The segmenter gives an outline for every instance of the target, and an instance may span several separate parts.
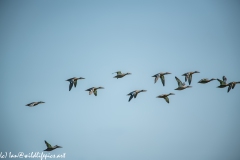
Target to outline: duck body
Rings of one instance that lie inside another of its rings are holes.
[[[182,86],[175,89],[176,90],[183,90],[187,88],[191,88],[193,86]]]
[[[222,84],[224,85],[220,85],[216,88],[224,88],[230,85],[228,84]]]

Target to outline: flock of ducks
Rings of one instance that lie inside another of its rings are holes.
[[[238,82],[234,82],[227,83],[227,79],[224,75],[222,78],[222,80],[213,78],[211,79],[205,79],[207,78],[201,79],[198,83],[206,84],[214,80],[218,80],[220,84],[217,88],[224,88],[228,86],[228,88],[227,92],[228,92],[235,87],[236,84],[240,83],[240,81]],[[175,78],[178,84],[178,87],[174,90],[183,90],[187,88],[191,88],[193,86],[190,86],[192,79],[192,75],[196,73],[201,73],[197,71],[193,71],[195,72],[188,72],[181,75],[185,77],[185,82],[187,82],[188,80],[189,85],[184,85],[186,84],[179,79],[179,78],[175,76]],[[172,74],[169,72],[163,72],[165,73],[160,72],[152,76],[153,77],[155,77],[154,82],[155,83],[159,80],[157,79],[161,79],[162,85],[165,86],[165,78],[164,76],[168,74]],[[67,81],[70,83],[69,86],[69,91],[71,91],[73,84],[75,88],[77,85],[77,80],[86,79],[82,77],[76,78],[78,77],[74,77],[66,80]],[[136,90],[131,92],[126,96],[130,96],[128,102],[130,102],[133,97],[136,98],[138,94],[142,92],[146,92],[148,90]],[[87,91],[88,91],[90,96],[93,93],[96,97],[97,95],[97,90],[100,89],[104,89],[104,87],[92,87],[86,90]],[[56,145],[52,147],[46,140],[45,143],[47,147],[48,148],[43,151],[51,151],[57,148],[63,148],[60,146]],[[117,71],[112,74],[116,73],[117,75],[112,78],[122,78],[127,75],[131,75],[131,73],[121,73],[121,71]],[[171,95],[175,95],[174,93],[170,93],[168,94],[163,94],[156,97],[157,98],[161,98],[165,99],[166,102],[169,103],[169,98],[167,97]],[[33,107],[37,105],[46,102],[40,101],[38,102],[33,102],[26,105],[26,106]]]

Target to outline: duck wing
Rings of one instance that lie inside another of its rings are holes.
[[[188,77],[189,86],[191,83],[192,79],[192,75],[191,73]]]
[[[75,87],[77,86],[77,80],[76,80],[73,82]]]
[[[154,83],[156,83],[158,81],[159,75],[156,75],[155,78]]]
[[[70,82],[69,87],[69,92],[72,88],[73,84],[73,82]]]
[[[182,82],[180,81],[182,80],[180,80],[175,76],[176,81],[178,82],[178,86],[180,87],[184,86]]]
[[[184,74],[185,78],[185,82],[189,80],[188,79],[189,73],[186,73]]]
[[[164,98],[167,103],[169,103],[169,99],[167,96],[165,97]]]
[[[161,83],[162,81],[163,86],[165,86],[165,80],[164,75],[161,75],[160,77],[161,79]]]
[[[228,92],[227,90],[228,93],[232,88],[232,84],[230,84],[228,88]]]
[[[232,83],[232,89],[234,89],[235,85],[235,83]]]
[[[121,75],[122,74],[121,71],[117,71],[117,73],[116,71],[117,75]]]
[[[90,96],[93,92],[93,89],[89,90],[89,94]]]
[[[223,81],[219,79],[216,79],[219,81],[220,85],[224,85],[227,84]]]
[[[227,81],[227,79],[224,75],[222,79],[224,80],[222,81],[226,83]]]
[[[133,94],[131,94],[129,99],[128,102],[130,102],[133,97]]]
[[[134,98],[136,98],[138,94],[138,93],[135,92],[134,94]]]
[[[97,96],[97,90],[95,89],[93,93],[94,93],[95,96]]]
[[[48,148],[52,148],[52,147],[45,139],[45,143],[47,147]]]

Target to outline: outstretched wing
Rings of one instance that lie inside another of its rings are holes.
[[[133,94],[131,94],[131,95],[128,102],[130,102],[133,97]]]
[[[164,75],[162,75],[160,76],[163,86],[165,86],[165,80]]]
[[[135,92],[133,95],[134,95],[134,98],[136,98],[138,94],[138,93]]]
[[[52,147],[45,139],[45,143],[47,147],[48,148],[52,148]]]
[[[235,85],[235,83],[232,83],[232,89],[234,89]]]
[[[74,81],[74,85],[76,88],[77,84],[77,80]]]
[[[159,75],[156,75],[154,82],[155,83],[158,81]]]
[[[164,98],[167,103],[169,103],[169,99],[167,96],[165,97]]]
[[[223,81],[219,79],[217,79],[220,83],[220,85],[224,85],[227,84]]]
[[[176,81],[178,82],[178,86],[180,87],[184,86],[182,82],[180,81],[182,80],[180,80],[175,76]]]
[[[70,91],[73,85],[73,82],[70,82],[69,87],[69,91]]]
[[[90,95],[93,93],[93,89],[92,88],[89,92],[89,96]]]
[[[183,74],[185,75],[185,82],[188,80],[189,74],[187,73]]]
[[[191,73],[188,77],[189,86],[191,83],[192,79],[192,75]]]
[[[232,89],[232,85],[234,84],[231,83],[228,88],[228,92]]]
[[[121,71],[118,71],[114,73],[117,73],[117,75],[122,74]]]
[[[94,93],[94,95],[97,96],[97,90],[95,88]]]
[[[224,75],[222,79],[224,80],[222,81],[226,83],[227,81],[227,79]]]

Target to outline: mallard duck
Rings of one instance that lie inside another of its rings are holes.
[[[156,97],[157,98],[164,98],[167,103],[169,103],[169,99],[168,96],[171,95],[176,95],[174,93],[171,93],[167,94],[163,94]]]
[[[156,74],[151,77],[155,77],[154,83],[156,83],[158,79],[159,78],[160,78],[163,85],[164,87],[165,85],[165,80],[164,75],[170,74],[172,74],[168,72],[162,73],[163,72]]]
[[[232,89],[234,89],[235,85],[240,83],[240,81],[238,82],[231,82],[229,83],[228,92]]]
[[[220,85],[216,88],[225,88],[225,87],[230,85],[228,84],[227,83],[227,78],[224,76],[223,75],[222,80],[218,79],[217,79],[220,83]]]
[[[138,93],[142,92],[146,92],[148,90],[137,90],[133,91],[126,95],[131,97],[129,98],[128,102],[130,102],[130,101],[133,97],[136,98],[138,94]]]
[[[112,78],[118,78],[116,79],[121,78],[127,75],[130,75],[132,73],[121,73],[121,71],[118,71],[111,74],[117,73],[117,75]]]
[[[201,79],[198,83],[206,84],[207,83],[213,80],[217,80],[214,78],[213,78],[209,80],[210,79],[204,78],[206,79]]]
[[[184,82],[183,84],[175,75],[175,78],[178,83],[178,88],[174,89],[177,90],[182,90],[187,88],[191,88],[193,86],[186,86]]]
[[[88,89],[85,91],[89,91],[89,95],[91,95],[93,92],[96,97],[97,95],[97,90],[100,89],[104,89],[104,87],[93,87]]]
[[[192,75],[195,73],[201,73],[199,71],[195,71],[193,72],[188,72],[183,74],[182,76],[185,76],[185,82],[188,80],[190,86],[192,79]]]
[[[32,107],[42,103],[46,103],[42,101],[38,101],[40,102],[33,102],[26,105],[27,106]]]
[[[77,80],[82,79],[86,79],[82,77],[77,78],[75,77],[71,78],[65,81],[69,81],[70,82],[69,87],[69,91],[70,91],[74,83],[75,88],[77,85]]]
[[[60,146],[56,145],[52,147],[45,139],[45,143],[47,147],[48,148],[43,151],[51,151],[57,148],[63,148]]]

